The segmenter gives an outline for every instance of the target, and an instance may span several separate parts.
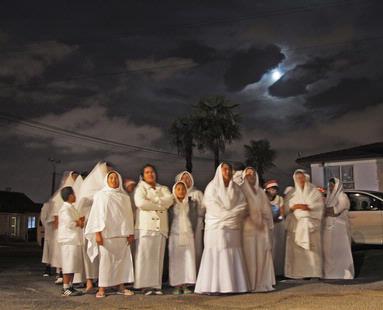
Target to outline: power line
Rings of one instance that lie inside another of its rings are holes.
[[[140,151],[152,153],[156,153],[174,157],[181,160],[182,159],[179,154],[157,149],[134,145],[111,140],[92,136],[65,129],[35,121],[27,120],[4,113],[0,113],[0,119],[15,123],[32,128],[38,129],[49,133],[50,134],[65,136],[73,138],[81,139],[100,144],[125,148],[132,149],[135,151]],[[193,156],[193,159],[202,160],[212,161],[214,159],[205,157],[197,156]],[[232,161],[232,160],[226,159]]]

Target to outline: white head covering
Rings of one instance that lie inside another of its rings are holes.
[[[191,224],[188,215],[189,211],[189,207],[187,191],[187,186],[183,181],[179,181],[174,184],[172,191],[175,201],[173,208],[174,215],[178,217],[179,229],[178,228],[179,234],[179,243],[180,245],[184,245],[188,244],[188,241],[187,234],[191,232]],[[178,184],[180,184],[184,185],[186,190],[186,194],[183,200],[181,201],[177,198],[176,193],[176,188]]]
[[[122,187],[122,179],[119,173],[115,171],[109,171],[104,178],[104,187],[95,195],[92,207],[89,216],[88,222],[85,231],[85,237],[89,240],[87,252],[92,262],[98,254],[98,249],[96,241],[96,232],[102,232],[103,238],[110,238],[128,236],[134,233],[133,214],[131,208],[130,199],[128,195]],[[114,172],[118,177],[119,181],[119,186],[116,188],[111,188],[108,184],[108,176]],[[113,225],[106,226],[106,220],[112,221]],[[111,217],[109,220],[105,214],[110,211]],[[113,217],[112,214],[119,214],[119,217]],[[112,213],[119,210],[119,213]]]
[[[223,163],[221,163],[216,170],[215,176],[213,180],[211,182],[215,189],[216,190],[217,198],[222,206],[227,210],[231,209],[235,206],[236,196],[234,183],[232,178],[227,187],[225,186],[222,173],[222,169]]]
[[[259,177],[257,171],[252,167],[247,167],[243,170],[242,175],[243,183],[242,187],[249,203],[249,210],[251,218],[255,225],[258,229],[262,228],[264,223],[269,229],[273,229],[273,217],[270,203],[268,198],[266,194],[259,184]],[[246,178],[246,172],[250,169],[254,170],[255,174],[255,184],[252,186]]]
[[[191,173],[187,171],[182,171],[182,172],[178,174],[175,178],[175,182],[177,182],[181,181],[182,178],[184,174],[188,175],[191,181],[191,185],[189,189],[186,185],[186,187],[188,192],[192,191],[194,187],[194,179]]]
[[[76,201],[76,207],[82,216],[87,216],[88,212],[89,213],[93,198],[94,195],[104,187],[104,179],[108,172],[108,167],[106,162],[98,162],[96,165],[88,175],[83,181]]]
[[[329,187],[328,185],[328,189],[326,199],[326,206],[329,207],[334,207],[337,203],[340,195],[344,192],[343,188],[343,184],[341,182],[338,178],[333,178],[335,181],[335,185],[332,191],[330,192]]]

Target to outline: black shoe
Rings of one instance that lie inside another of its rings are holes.
[[[62,296],[66,297],[73,296],[80,296],[84,294],[82,292],[77,290],[72,287],[69,288],[64,290],[63,288],[62,292]]]

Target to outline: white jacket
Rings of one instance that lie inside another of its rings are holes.
[[[167,237],[169,229],[168,220],[168,208],[173,205],[174,200],[173,196],[167,187],[162,185],[156,184],[155,188],[152,187],[144,181],[140,181],[136,188],[134,196],[134,200],[137,208],[136,213],[136,220],[135,229],[145,231],[157,231]]]
[[[83,236],[82,235],[82,229],[76,225],[76,222],[80,217],[74,205],[67,202],[64,203],[60,209],[58,214],[59,222],[57,240],[58,243],[72,245],[82,245]]]

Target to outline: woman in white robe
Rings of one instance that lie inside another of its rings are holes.
[[[183,293],[188,295],[193,292],[187,287],[196,283],[196,260],[194,238],[194,234],[191,217],[193,209],[191,208],[189,199],[187,193],[187,185],[182,181],[178,181],[173,187],[173,193],[175,202],[170,211],[172,221],[171,224],[169,239],[169,281],[171,286],[175,287],[173,294],[177,295]]]
[[[191,203],[197,210],[198,215],[195,232],[194,233],[195,242],[196,262],[196,267],[198,271],[201,259],[203,250],[204,223],[205,213],[206,213],[206,209],[203,204],[203,193],[194,186],[194,179],[191,173],[187,171],[183,171],[176,176],[175,180],[176,182],[181,181],[185,182],[187,186],[188,190],[188,196]]]
[[[226,163],[222,163],[217,168],[214,179],[209,183],[205,191],[203,203],[206,207],[204,248],[199,271],[195,288],[195,293],[239,293],[248,291],[248,282],[245,259],[243,254],[242,245],[242,226],[247,204],[245,197],[240,188],[232,179],[232,166]]]
[[[169,230],[168,223],[168,208],[172,206],[174,199],[168,188],[157,183],[157,175],[155,167],[151,165],[145,165],[141,172],[141,180],[136,188],[134,198],[137,209],[136,214],[135,234],[136,242],[135,265],[135,280],[134,287],[138,289],[142,289],[146,295],[156,294],[161,295],[163,294],[161,290],[162,286],[163,267],[166,242]]]
[[[61,189],[68,186],[73,186],[74,183],[78,175],[75,171],[69,171],[65,172],[60,183],[59,189],[55,192],[49,202],[50,205],[49,210],[47,217],[46,223],[49,227],[48,232],[52,235],[49,237],[50,243],[50,263],[51,267],[55,267],[57,271],[62,267],[61,248],[60,244],[57,242],[58,224],[59,226],[58,218],[59,212],[64,202],[61,197]],[[55,284],[62,284],[62,276],[57,275]]]
[[[85,232],[86,227],[93,201],[94,195],[104,188],[104,181],[107,173],[113,169],[105,161],[99,161],[96,165],[82,182],[81,186],[77,194],[76,207],[79,213],[85,220],[85,224],[83,230]],[[94,293],[94,286],[93,281],[98,278],[99,268],[99,257],[97,256],[92,263],[87,254],[88,243],[84,233],[83,245],[82,249],[84,265],[83,274],[76,274],[74,278],[74,283],[78,283],[86,281],[86,293]]]
[[[134,230],[133,215],[129,197],[123,189],[121,176],[115,171],[110,171],[105,178],[104,184],[104,188],[96,194],[91,208],[85,232],[85,236],[88,241],[88,256],[92,262],[99,255],[99,289],[96,295],[97,298],[105,297],[105,287],[119,286],[118,293],[128,296],[134,294],[129,290],[124,288],[124,283],[134,282],[133,262],[130,249],[130,245],[134,240]]]
[[[271,210],[271,206],[269,200],[264,191],[259,185],[259,178],[257,173],[254,168],[248,167],[242,173],[242,179],[235,179],[239,183],[248,203],[248,214],[244,221],[243,230],[243,248],[245,256],[250,287],[250,291],[255,292],[266,292],[274,290],[273,285],[276,285],[272,253],[273,218]]]
[[[324,279],[354,279],[354,267],[351,246],[350,226],[348,216],[348,211],[350,206],[350,202],[343,190],[343,186],[339,179],[333,177],[329,182],[326,200],[325,216],[323,230],[323,248],[324,270]]]
[[[51,238],[53,231],[53,227],[52,223],[50,224],[47,223],[48,213],[49,215],[49,210],[51,206],[50,202],[49,201],[44,203],[42,209],[41,208],[40,219],[41,223],[44,228],[44,239],[43,248],[42,263],[46,265],[46,267],[45,271],[43,275],[46,276],[50,276],[51,274],[51,265],[50,267],[51,259]]]
[[[286,250],[285,267],[285,277],[296,279],[309,278],[319,278],[323,276],[322,255],[321,226],[324,208],[324,203],[322,195],[316,187],[309,182],[309,178],[304,171],[299,169],[295,171],[294,176],[295,188],[289,199],[289,206],[291,214],[287,226]]]

